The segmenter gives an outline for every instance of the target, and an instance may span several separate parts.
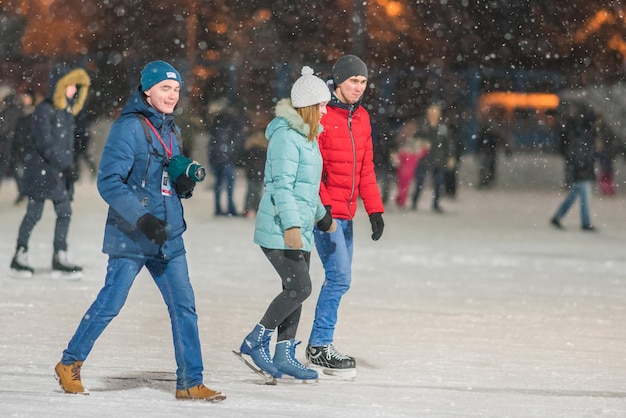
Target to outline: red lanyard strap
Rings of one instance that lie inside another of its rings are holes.
[[[152,131],[155,134],[159,141],[162,145],[167,155],[168,159],[171,159],[173,151],[172,144],[172,134],[170,131],[169,138],[169,149],[156,129],[149,120],[149,119],[146,118],[145,120]]]

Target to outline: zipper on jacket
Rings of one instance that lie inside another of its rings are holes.
[[[352,117],[354,109],[354,105],[350,105],[348,116],[348,125],[352,148],[353,164],[352,169],[351,190],[350,197],[348,201],[348,211],[352,217],[354,215],[351,210],[350,205],[351,202],[354,197],[356,185],[355,186],[356,170],[356,152],[355,141],[352,129]]]
[[[163,260],[164,260],[168,257],[163,252],[163,245],[159,245],[158,252],[158,257]],[[164,220],[167,224],[168,213],[167,212],[167,205],[166,198],[167,197],[163,196],[163,205],[165,213]],[[166,234],[166,242],[167,240],[167,232]],[[172,192],[175,193],[175,191]]]
[[[147,155],[146,167],[143,174],[141,182],[141,186],[144,190],[147,182],[147,177],[150,166],[152,154],[149,151]]]

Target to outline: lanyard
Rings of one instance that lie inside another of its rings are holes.
[[[156,129],[152,124],[148,118],[145,119],[148,125],[156,136],[166,152],[168,159],[171,159],[173,151],[172,148],[172,134],[171,131],[169,135],[170,143],[169,148],[167,147],[165,143]]]

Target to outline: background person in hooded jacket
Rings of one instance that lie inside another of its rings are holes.
[[[71,205],[75,176],[73,164],[74,158],[74,139],[75,117],[82,109],[88,94],[90,79],[85,70],[78,68],[74,69],[64,66],[57,66],[49,73],[49,87],[48,96],[35,109],[31,119],[30,133],[32,144],[24,158],[24,172],[22,182],[22,193],[29,198],[26,213],[19,228],[16,251],[11,263],[11,274],[17,277],[30,277],[35,270],[28,263],[29,242],[33,229],[42,216],[45,200],[52,200],[57,218],[56,219],[53,246],[54,253],[52,260],[53,277],[74,279],[80,277],[82,268],[71,263],[67,251],[67,239],[72,212]]]

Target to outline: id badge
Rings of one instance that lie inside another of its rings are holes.
[[[167,171],[163,171],[161,187],[161,195],[171,197],[172,195],[172,189],[170,181],[168,172]]]

